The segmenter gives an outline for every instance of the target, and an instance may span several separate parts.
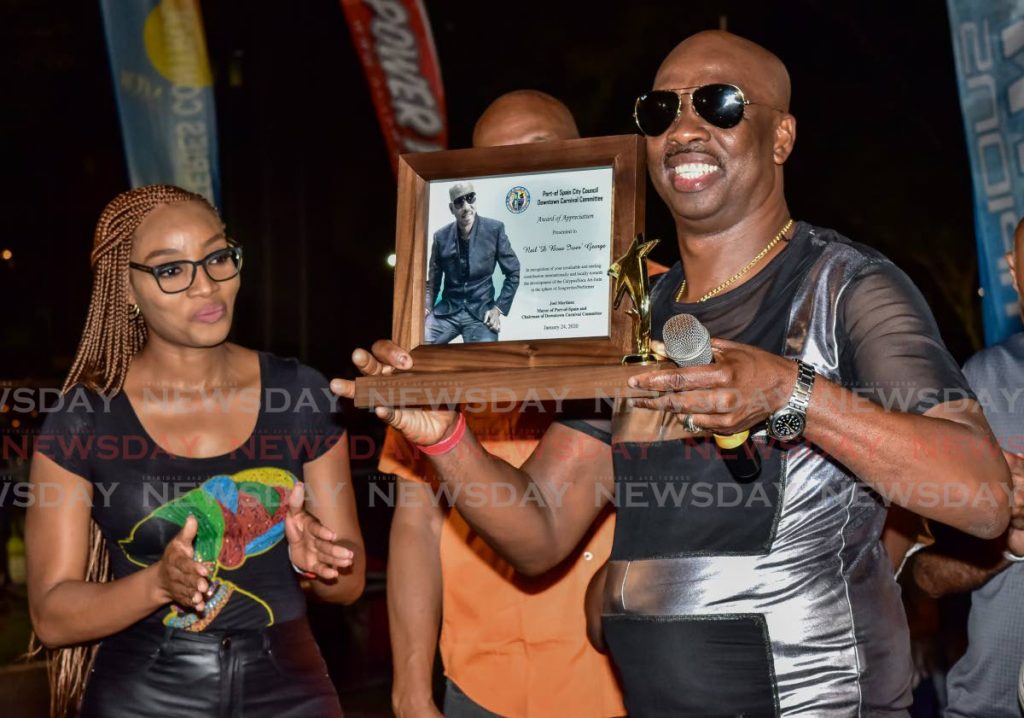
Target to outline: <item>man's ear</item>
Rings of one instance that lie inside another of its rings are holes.
[[[777,165],[781,165],[785,163],[792,151],[796,140],[796,121],[795,117],[785,112],[776,126],[773,149],[773,160]]]
[[[455,208],[454,203],[449,203],[449,209],[452,215],[456,217],[456,212]]]

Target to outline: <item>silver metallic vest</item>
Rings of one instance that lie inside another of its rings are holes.
[[[832,718],[843,716],[905,716],[910,700],[912,666],[907,625],[898,587],[880,537],[887,511],[875,494],[844,468],[804,446],[786,453],[780,470],[783,491],[769,552],[764,555],[699,556],[610,562],[603,609],[604,615],[685,616],[763,615],[769,638],[780,715]],[[842,242],[829,241],[792,300],[787,330],[785,356],[810,363],[821,376],[840,384],[851,379],[840,375],[837,311],[844,291],[858,272],[872,262],[889,261]],[[822,243],[812,230],[811,243]]]

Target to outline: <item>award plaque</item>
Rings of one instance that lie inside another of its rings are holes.
[[[647,371],[651,362],[649,285],[644,258],[657,241],[643,241],[645,158],[642,138],[633,135],[403,155],[399,164],[393,339],[414,358],[413,371],[356,379],[356,406],[447,405],[650,395],[626,387],[627,376]]]

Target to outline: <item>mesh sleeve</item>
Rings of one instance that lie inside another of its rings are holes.
[[[960,369],[944,345],[934,318],[922,295],[906,274],[889,262],[878,262],[868,266],[854,279],[846,292],[841,314],[842,325],[848,340],[843,352],[843,361],[853,369],[854,385],[848,387],[887,409],[920,414],[940,404],[974,396]]]

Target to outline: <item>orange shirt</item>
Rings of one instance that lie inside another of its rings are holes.
[[[443,584],[443,612],[440,647],[446,675],[474,701],[494,713],[511,718],[600,718],[627,714],[610,659],[593,648],[587,638],[584,597],[589,581],[610,555],[614,529],[614,512],[605,510],[577,551],[550,573],[537,578],[521,577],[476,534],[456,511],[449,511],[442,529],[440,548]],[[466,413],[467,423],[487,450],[518,467],[528,458],[554,416],[548,413],[510,411],[503,413]],[[380,470],[410,480],[427,480],[431,473],[425,457],[411,449],[400,434],[389,429],[380,460]]]

